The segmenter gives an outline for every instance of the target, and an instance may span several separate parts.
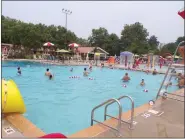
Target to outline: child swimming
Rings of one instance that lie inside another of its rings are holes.
[[[18,71],[17,72],[20,76],[21,74],[21,70],[19,66],[17,69]]]
[[[143,78],[140,84],[142,86],[146,85],[145,84],[144,80]]]
[[[84,68],[83,76],[84,74],[84,76],[88,76],[89,73],[88,73],[86,68]]]

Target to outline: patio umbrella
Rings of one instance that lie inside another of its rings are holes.
[[[55,51],[58,53],[69,53],[69,51],[62,49],[60,50]]]
[[[185,11],[183,7],[179,12],[178,10],[178,14],[184,19],[185,19]]]
[[[47,42],[42,45],[44,46],[50,46],[48,47],[53,46],[54,46],[54,44],[50,42]]]
[[[72,43],[68,45],[70,48],[77,48],[81,45],[76,43]]]

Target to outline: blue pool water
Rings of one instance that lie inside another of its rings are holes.
[[[107,68],[101,69],[95,66],[89,77],[95,78],[95,80],[88,80],[88,78],[82,76],[84,66],[73,66],[74,70],[73,73],[69,71],[71,67],[67,66],[62,66],[44,65],[39,63],[25,62],[2,62],[2,78],[9,79],[13,79],[17,84],[21,92],[24,99],[27,110],[27,112],[23,115],[40,128],[47,133],[60,132],[67,135],[72,134],[78,131],[90,126],[90,119],[91,111],[95,106],[108,99],[113,98],[117,98],[123,95],[128,95],[133,98],[135,103],[135,108],[147,102],[155,97],[160,84],[163,79],[164,75],[146,75],[145,73],[139,72],[120,70],[116,69],[112,70]],[[127,72],[131,78],[131,81],[128,83],[126,89],[121,85],[125,84],[119,79]],[[54,73],[54,79],[50,80],[44,75],[46,68],[50,68],[51,72]],[[131,108],[128,100],[123,100],[125,101],[121,101],[123,107],[123,111],[127,111]],[[98,120],[103,120],[103,108],[96,111],[95,116]],[[113,115],[117,115],[117,108],[112,105],[108,112]],[[17,70],[17,66],[20,66],[22,70],[22,76],[19,76],[16,74]],[[145,87],[140,87],[139,84],[142,78],[145,79],[146,85]],[[80,79],[70,79],[69,76],[80,76]],[[169,91],[173,91],[178,89],[175,87],[169,87]],[[148,89],[148,93],[142,91],[145,89]]]

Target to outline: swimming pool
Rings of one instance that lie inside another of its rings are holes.
[[[46,133],[59,132],[67,135],[72,134],[78,131],[90,126],[90,119],[91,111],[95,106],[108,99],[113,98],[117,98],[123,95],[128,95],[133,98],[135,103],[135,108],[143,104],[156,97],[157,92],[164,75],[147,75],[142,72],[138,72],[115,69],[113,70],[105,68],[101,69],[95,66],[89,76],[96,80],[88,80],[88,78],[82,76],[84,66],[73,66],[73,72],[69,71],[71,67],[67,66],[62,66],[46,65],[38,63],[28,62],[21,62],[9,61],[2,63],[2,78],[9,79],[13,79],[17,84],[21,92],[24,99],[26,105],[27,111],[24,115],[27,118]],[[54,73],[54,79],[50,80],[46,77],[44,75],[46,68],[50,68],[51,72]],[[131,78],[131,81],[127,84],[122,82],[120,79],[127,72]],[[123,107],[123,111],[128,111],[131,107],[129,101],[125,100],[121,102]],[[95,117],[99,120],[103,120],[103,109],[100,109],[95,112]],[[113,107],[117,104],[110,106],[109,112],[113,115],[118,115],[117,107]],[[20,66],[22,70],[22,76],[16,76],[17,66]],[[146,83],[146,87],[140,87],[139,84],[142,78],[144,78]],[[68,78],[71,76],[80,76],[80,79],[76,79]],[[177,87],[169,87],[169,91],[177,90]],[[142,91],[145,89],[148,89],[148,93]],[[123,83],[127,85],[127,88],[123,87]]]

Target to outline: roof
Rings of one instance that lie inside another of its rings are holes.
[[[81,53],[88,53],[93,51],[95,47],[78,47],[78,51]]]
[[[78,47],[78,51],[81,53],[89,53],[94,51],[95,47]],[[97,49],[105,53],[105,54],[109,54],[109,53],[99,47],[97,47]]]
[[[1,46],[13,46],[13,44],[1,43]]]

